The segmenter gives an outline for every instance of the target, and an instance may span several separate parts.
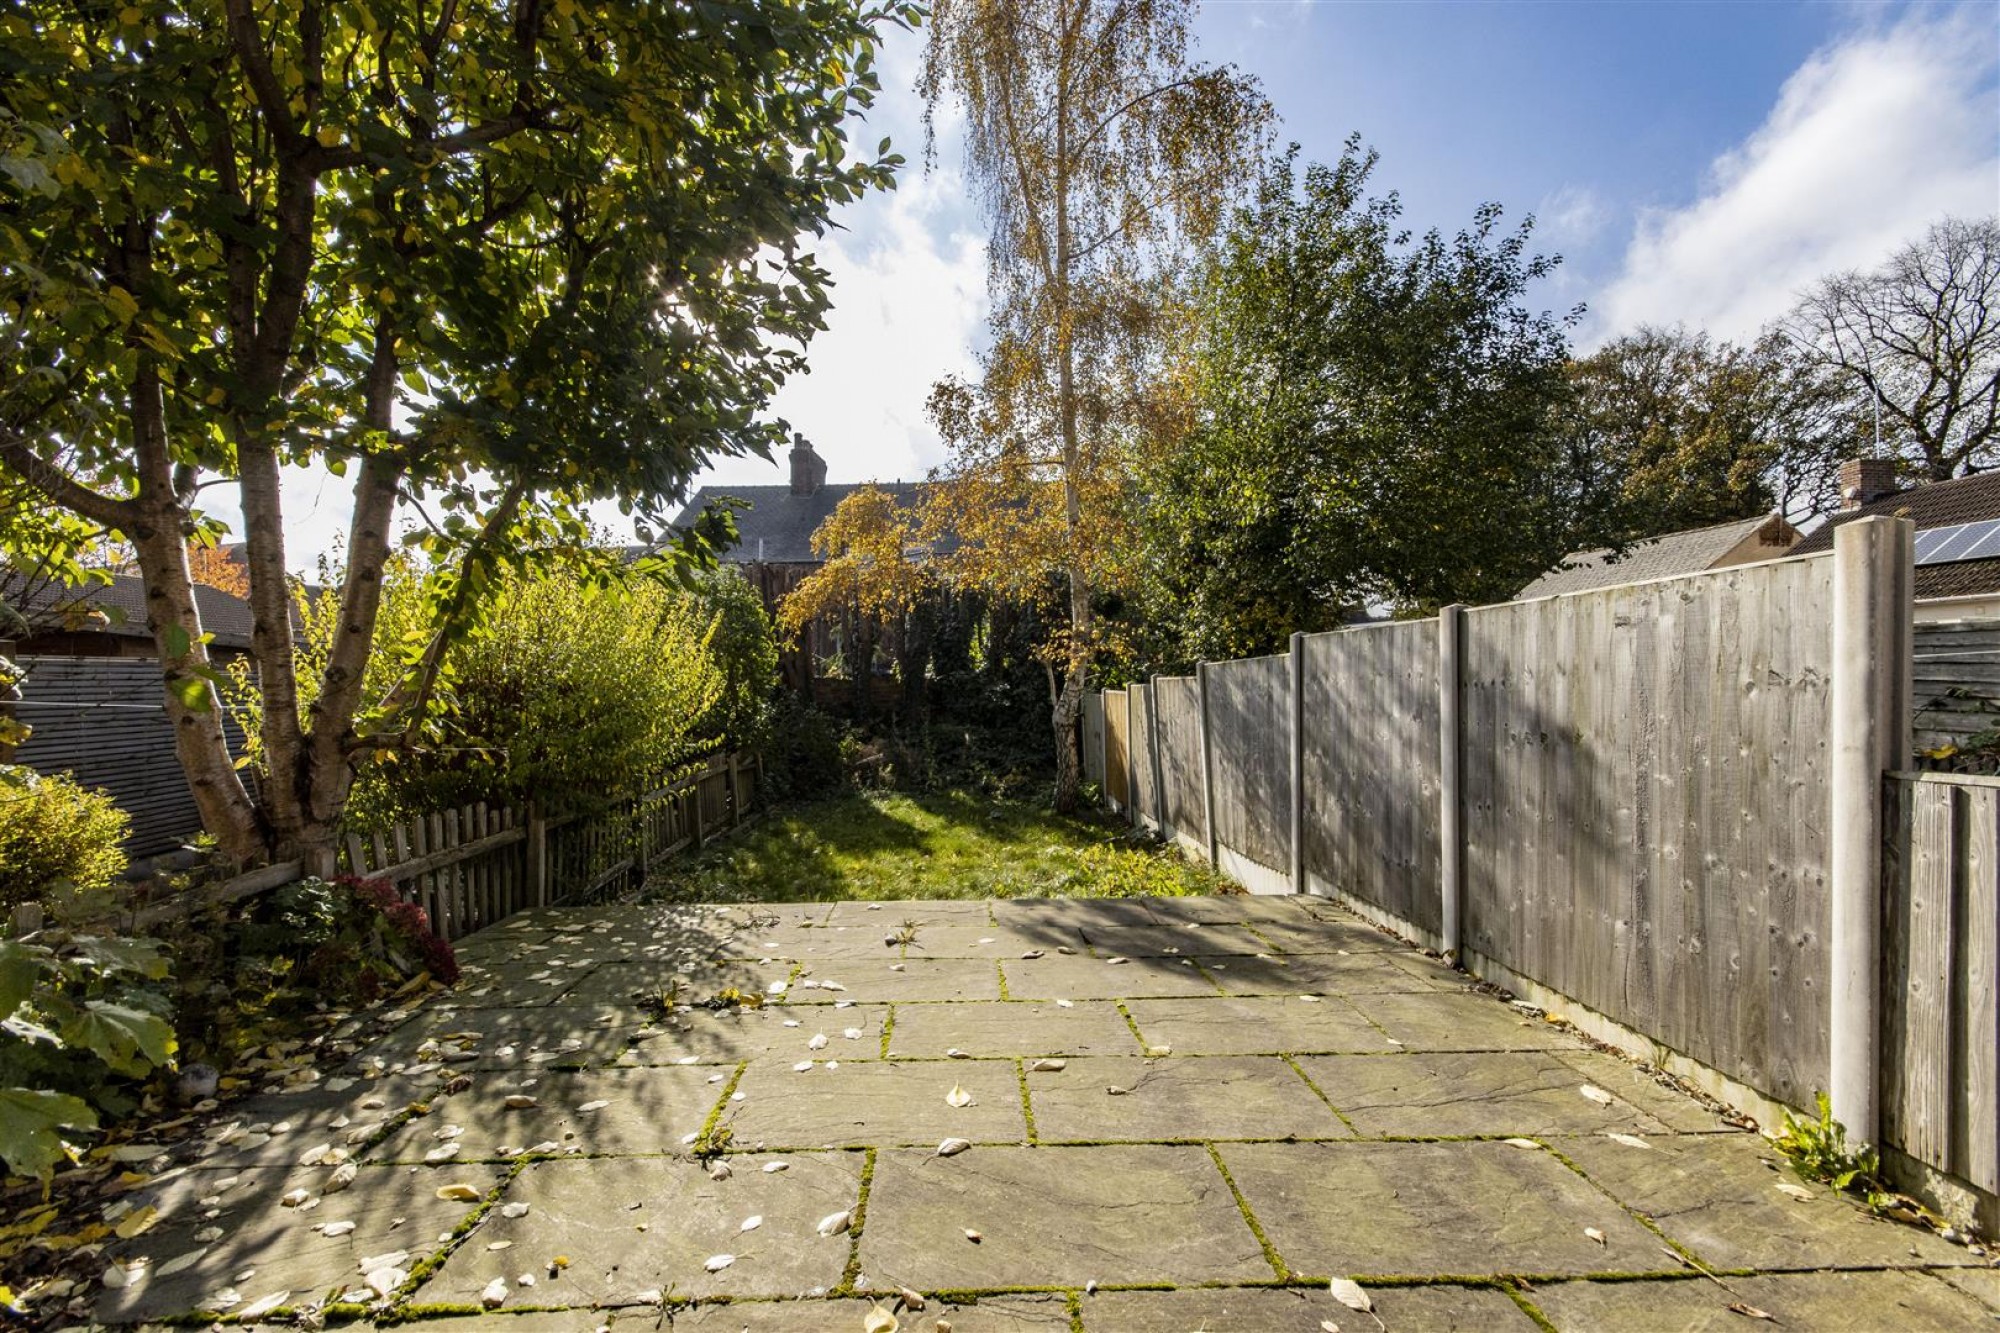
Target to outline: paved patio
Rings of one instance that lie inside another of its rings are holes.
[[[522,916],[461,946],[467,979],[304,1089],[243,1103],[151,1192],[161,1221],[107,1257],[148,1261],[98,1302],[107,1322],[280,1308],[420,1316],[443,1329],[857,1330],[906,1290],[925,1304],[899,1313],[903,1330],[1114,1330],[1535,1329],[1749,1328],[1761,1310],[1789,1329],[1967,1329],[2000,1321],[2000,1272],[1931,1234],[1874,1220],[1820,1188],[1800,1186],[1763,1141],[1537,1015],[1470,990],[1463,977],[1317,900],[1238,898],[602,908]],[[1375,1307],[1359,1314],[1328,1293],[1329,1277],[1358,1279]],[[671,1017],[649,1023],[636,994],[673,1000]]]

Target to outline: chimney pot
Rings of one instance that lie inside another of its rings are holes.
[[[826,477],[826,464],[807,441],[801,438],[795,441],[790,453],[791,473],[790,488],[791,494],[803,496],[813,494],[823,487]]]
[[[1841,510],[1855,510],[1898,491],[1895,460],[1887,458],[1855,458],[1842,463],[1839,472]]]

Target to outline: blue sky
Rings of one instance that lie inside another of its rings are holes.
[[[1591,307],[1576,337],[1583,347],[1641,323],[1684,323],[1749,337],[1818,273],[1874,264],[1940,214],[2000,212],[2000,0],[1948,5],[1680,1],[1455,3],[1210,0],[1198,21],[1201,59],[1233,62],[1259,78],[1279,112],[1278,141],[1298,141],[1308,159],[1332,160],[1351,131],[1381,151],[1376,186],[1401,192],[1410,225],[1456,230],[1484,200],[1539,219],[1540,248],[1563,254],[1565,265],[1536,298],[1542,308]],[[811,347],[812,374],[785,388],[777,408],[821,448],[835,481],[919,477],[942,456],[922,411],[928,387],[943,373],[972,373],[985,330],[983,226],[963,187],[960,141],[944,116],[934,170],[922,169],[921,106],[913,91],[922,35],[900,34],[884,50],[884,96],[854,141],[869,147],[884,133],[911,159],[898,192],[856,204],[818,250],[839,282],[830,327]],[[343,484],[302,472],[290,484],[294,563],[305,564],[346,521]],[[722,461],[701,480],[737,484],[782,481],[782,467],[751,459]]]

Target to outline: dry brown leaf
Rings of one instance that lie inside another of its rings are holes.
[[[899,1322],[893,1313],[876,1304],[864,1317],[863,1333],[898,1333]]]
[[[435,1193],[439,1200],[470,1202],[476,1201],[482,1197],[482,1192],[475,1186],[464,1183],[454,1183],[438,1188]]]
[[[1732,1302],[1726,1307],[1731,1312],[1750,1319],[1764,1321],[1777,1322],[1775,1316],[1766,1311],[1743,1302]]]

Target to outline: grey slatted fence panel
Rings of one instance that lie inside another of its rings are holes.
[[[1220,846],[1282,874],[1289,863],[1290,772],[1289,767],[1290,695],[1288,658],[1275,656],[1209,664],[1207,669],[1214,790],[1215,837]]]
[[[1883,1134],[1886,1142],[1930,1166],[1952,1173],[1990,1192],[2000,1192],[2000,943],[2000,783],[1992,779],[1905,775],[1889,779],[1885,823],[1883,1065]]]
[[[1990,621],[1921,622],[1914,627],[1912,681],[1915,744],[1918,752],[1967,747],[1978,734],[2000,728],[2000,622]]]
[[[1162,677],[1155,681],[1163,803],[1169,834],[1205,845],[1208,834],[1204,820],[1200,708],[1196,680],[1192,677]]]
[[[1467,943],[1472,949],[1780,1100],[1803,1106],[1828,1081],[1826,837],[1831,558],[1807,558],[1468,611],[1463,684]]]
[[[1305,864],[1308,880],[1356,897],[1431,932],[1440,930],[1439,755],[1439,694],[1436,620],[1426,619],[1311,635],[1303,640]]]

